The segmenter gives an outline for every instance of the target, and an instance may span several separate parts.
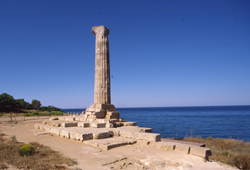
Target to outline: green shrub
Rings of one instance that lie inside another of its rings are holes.
[[[210,136],[205,139],[209,140],[212,140],[213,138]]]
[[[27,144],[23,145],[22,147],[20,147],[18,151],[21,156],[28,156],[33,154],[35,150],[35,149],[32,145]]]
[[[58,115],[56,116],[64,115],[64,112],[58,111],[54,112],[52,112],[52,115]]]
[[[24,116],[31,116],[31,114],[29,113],[25,113]]]
[[[32,116],[38,116],[39,114],[39,112],[34,112],[33,111]]]

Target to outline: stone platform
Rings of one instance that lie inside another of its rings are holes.
[[[181,143],[177,141],[172,140],[168,140],[162,139],[160,134],[153,133],[151,128],[140,127],[136,126],[136,122],[128,122],[123,119],[87,119],[83,116],[62,116],[60,117],[52,117],[48,120],[44,121],[40,124],[35,124],[35,128],[38,129],[33,131],[35,135],[44,135],[49,134],[63,137],[68,139],[80,141],[88,145],[99,148],[106,151],[113,148],[120,147],[126,145],[138,144],[147,146],[148,145],[152,146],[156,149],[164,150],[169,151],[176,151],[184,153],[202,157],[206,159],[212,154],[209,148],[201,147],[196,144],[188,143]]]

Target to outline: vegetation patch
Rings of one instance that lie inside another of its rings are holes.
[[[181,140],[192,142],[201,143],[205,143],[206,147],[210,148],[213,155],[208,158],[211,160],[216,161],[228,164],[229,165],[234,166],[240,169],[246,170],[250,170],[250,144],[249,142],[245,142],[240,140],[231,139],[211,138],[213,137],[203,138],[199,137],[193,138],[194,137],[191,137],[182,139]]]
[[[67,166],[72,166],[77,164],[78,163],[74,160],[65,157],[61,154],[60,153],[53,150],[48,147],[35,142],[28,144],[22,144],[17,142],[15,137],[13,136],[9,139],[4,138],[4,133],[3,135],[0,131],[0,169],[4,169],[8,168],[8,165],[11,165],[19,169],[35,169],[44,170],[53,169],[62,170],[71,169]]]

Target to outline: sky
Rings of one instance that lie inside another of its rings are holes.
[[[35,99],[39,100],[43,106],[51,105],[61,108],[88,108],[94,101],[95,36],[91,31],[93,26],[105,25],[110,31],[109,37],[111,84],[111,102],[117,107],[157,107],[190,106],[243,105],[250,105],[250,0],[244,0],[113,0],[0,0],[0,93],[8,93],[16,99],[24,98],[28,103]]]

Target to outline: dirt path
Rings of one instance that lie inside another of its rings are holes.
[[[81,142],[63,138],[56,136],[47,135],[35,136],[33,133],[34,128],[34,124],[39,123],[48,118],[49,117],[41,117],[38,120],[37,117],[32,117],[26,118],[26,121],[23,121],[23,118],[17,119],[17,123],[13,122],[9,122],[9,118],[0,117],[0,130],[9,136],[15,136],[19,142],[23,142],[27,143],[32,142],[38,142],[64,154],[67,157],[75,159],[79,164],[73,168],[79,167],[83,170],[88,169],[98,170],[113,169],[127,169],[140,170],[144,169],[157,170],[200,170],[232,170],[236,168],[215,162],[206,162],[201,158],[195,156],[183,154],[176,151],[166,151],[156,150],[150,146],[143,146],[138,144],[120,147],[112,149],[108,151],[103,151],[99,149],[86,145]]]

